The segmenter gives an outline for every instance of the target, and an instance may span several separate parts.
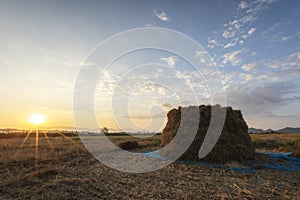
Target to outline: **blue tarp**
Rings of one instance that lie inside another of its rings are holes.
[[[271,162],[272,163],[262,164],[259,166],[265,168],[269,169],[273,169],[285,171],[296,171],[300,172],[300,158],[297,158],[291,157],[292,152],[284,153],[279,153],[265,152],[261,154],[265,154],[269,156],[271,160]],[[280,161],[281,158],[284,161]]]
[[[248,164],[245,168],[231,167],[225,166],[227,165],[209,163],[203,162],[181,161],[175,161],[178,163],[182,163],[195,165],[206,166],[215,168],[219,168],[245,173],[255,173],[257,168],[262,169],[272,169],[286,171],[295,171],[300,172],[300,158],[297,158],[291,157],[292,152],[285,153],[281,153],[263,152],[265,153],[260,153],[263,154],[268,155],[270,159],[270,163],[260,164]],[[168,160],[167,158],[163,157],[159,154],[159,150],[156,151],[143,153],[145,155],[150,157],[159,159],[164,160]]]
[[[168,158],[164,157],[159,154],[159,150],[155,150],[157,151],[153,151],[142,153],[143,155],[153,158],[155,158],[163,160],[168,160]]]

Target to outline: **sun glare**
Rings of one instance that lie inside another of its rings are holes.
[[[29,119],[29,122],[36,125],[41,124],[45,122],[45,116],[41,114],[36,113],[36,114],[31,115]]]

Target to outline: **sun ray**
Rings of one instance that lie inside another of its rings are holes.
[[[37,166],[38,158],[38,152],[39,138],[39,132],[37,128],[36,130],[36,144],[35,148],[36,146],[35,157],[35,166]]]
[[[84,150],[84,148],[72,139],[63,134],[62,132],[58,131],[57,133],[63,137],[64,138],[70,141],[77,146],[83,150]]]
[[[44,131],[42,131],[44,136],[46,139],[52,151],[53,150],[54,150],[53,144],[51,142],[46,132]]]
[[[23,141],[20,147],[21,148],[23,148],[24,144],[25,144],[29,137],[32,132],[33,131],[29,131]]]
[[[38,163],[39,149],[39,129],[38,125],[44,123],[45,121],[45,116],[41,114],[37,113],[34,114],[29,117],[29,122],[32,124],[36,125],[35,134],[35,166],[36,168]],[[25,139],[24,141],[26,141],[30,134],[28,134]],[[23,144],[22,145],[23,147]]]
[[[45,130],[39,130],[39,124],[41,124],[45,122],[45,116],[37,113],[30,116],[29,121],[30,123],[35,125],[35,167],[39,166],[38,165],[39,155],[39,141],[40,133],[43,133],[44,139],[45,137],[52,151],[54,148],[53,144],[50,140],[50,139]],[[56,133],[61,136],[68,141],[72,143],[76,146],[83,150],[85,150],[85,148],[77,143],[73,138],[66,136],[63,132],[59,131],[56,132]],[[21,145],[21,147],[22,149],[24,145],[32,133],[34,133],[34,131],[32,129],[30,132],[29,130]]]

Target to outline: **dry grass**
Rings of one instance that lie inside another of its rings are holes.
[[[285,143],[300,139],[300,134],[294,133],[296,134],[292,134],[288,133],[290,134],[252,134],[250,135],[253,141],[254,140],[261,140],[266,141],[271,140],[275,140],[281,143]]]
[[[0,152],[1,150],[0,159],[0,163],[23,162],[30,160],[35,160],[35,138],[29,138],[26,143],[22,146],[23,138],[15,138],[13,139],[9,139],[9,142],[4,139],[0,140]],[[75,143],[65,140],[61,138],[51,138],[51,147],[48,142],[45,138],[39,138],[38,160],[44,161],[48,159],[57,158],[63,155],[70,153],[75,153],[80,151],[84,151],[85,149],[79,141]],[[77,140],[72,140],[75,141]]]
[[[174,163],[163,169],[154,172],[143,174],[132,174],[119,172],[113,169],[108,168],[92,157],[85,149],[78,138],[74,138],[73,142],[59,137],[51,137],[50,140],[53,145],[53,150],[49,145],[46,139],[41,138],[37,165],[35,167],[35,145],[34,138],[30,138],[21,149],[20,147],[23,138],[4,139],[0,139],[0,199],[117,199],[300,199],[299,188],[300,172],[281,172],[273,170],[260,170],[255,174],[245,174],[202,166]],[[153,139],[146,138],[138,139],[143,151],[144,146],[151,145],[149,146],[158,147],[159,136],[155,136]],[[115,143],[131,140],[137,138],[116,136],[109,138]],[[257,139],[262,136],[253,136]]]
[[[147,137],[141,137],[123,136],[110,136],[109,138],[114,144],[118,145],[122,142],[127,141],[137,141],[138,143],[138,149],[132,150],[134,152],[142,152],[153,151],[159,149],[161,141],[161,135],[153,135],[155,136]]]
[[[289,151],[300,150],[300,134],[251,134],[251,137],[253,142],[256,147],[257,150],[262,151],[286,152]]]

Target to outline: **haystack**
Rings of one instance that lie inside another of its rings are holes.
[[[212,106],[203,106],[199,106],[200,119],[197,133],[192,143],[182,156],[178,160],[200,161],[218,163],[224,163],[232,161],[237,161],[241,162],[254,159],[255,151],[254,145],[252,144],[250,136],[248,133],[248,127],[246,123],[243,118],[240,110],[234,110],[230,107],[225,107],[222,109],[226,109],[226,116],[224,126],[221,134],[216,144],[210,153],[206,157],[199,159],[198,155],[199,151],[207,132],[210,123]],[[161,146],[163,147],[170,143],[175,136],[179,128],[181,120],[181,111],[182,107],[177,109],[173,109],[167,114],[168,120],[165,128],[163,129]],[[178,148],[176,144],[171,146],[171,148]]]
[[[138,146],[138,141],[134,140],[136,141],[130,141],[122,142],[118,145],[121,149],[126,150],[133,150],[137,148]]]

